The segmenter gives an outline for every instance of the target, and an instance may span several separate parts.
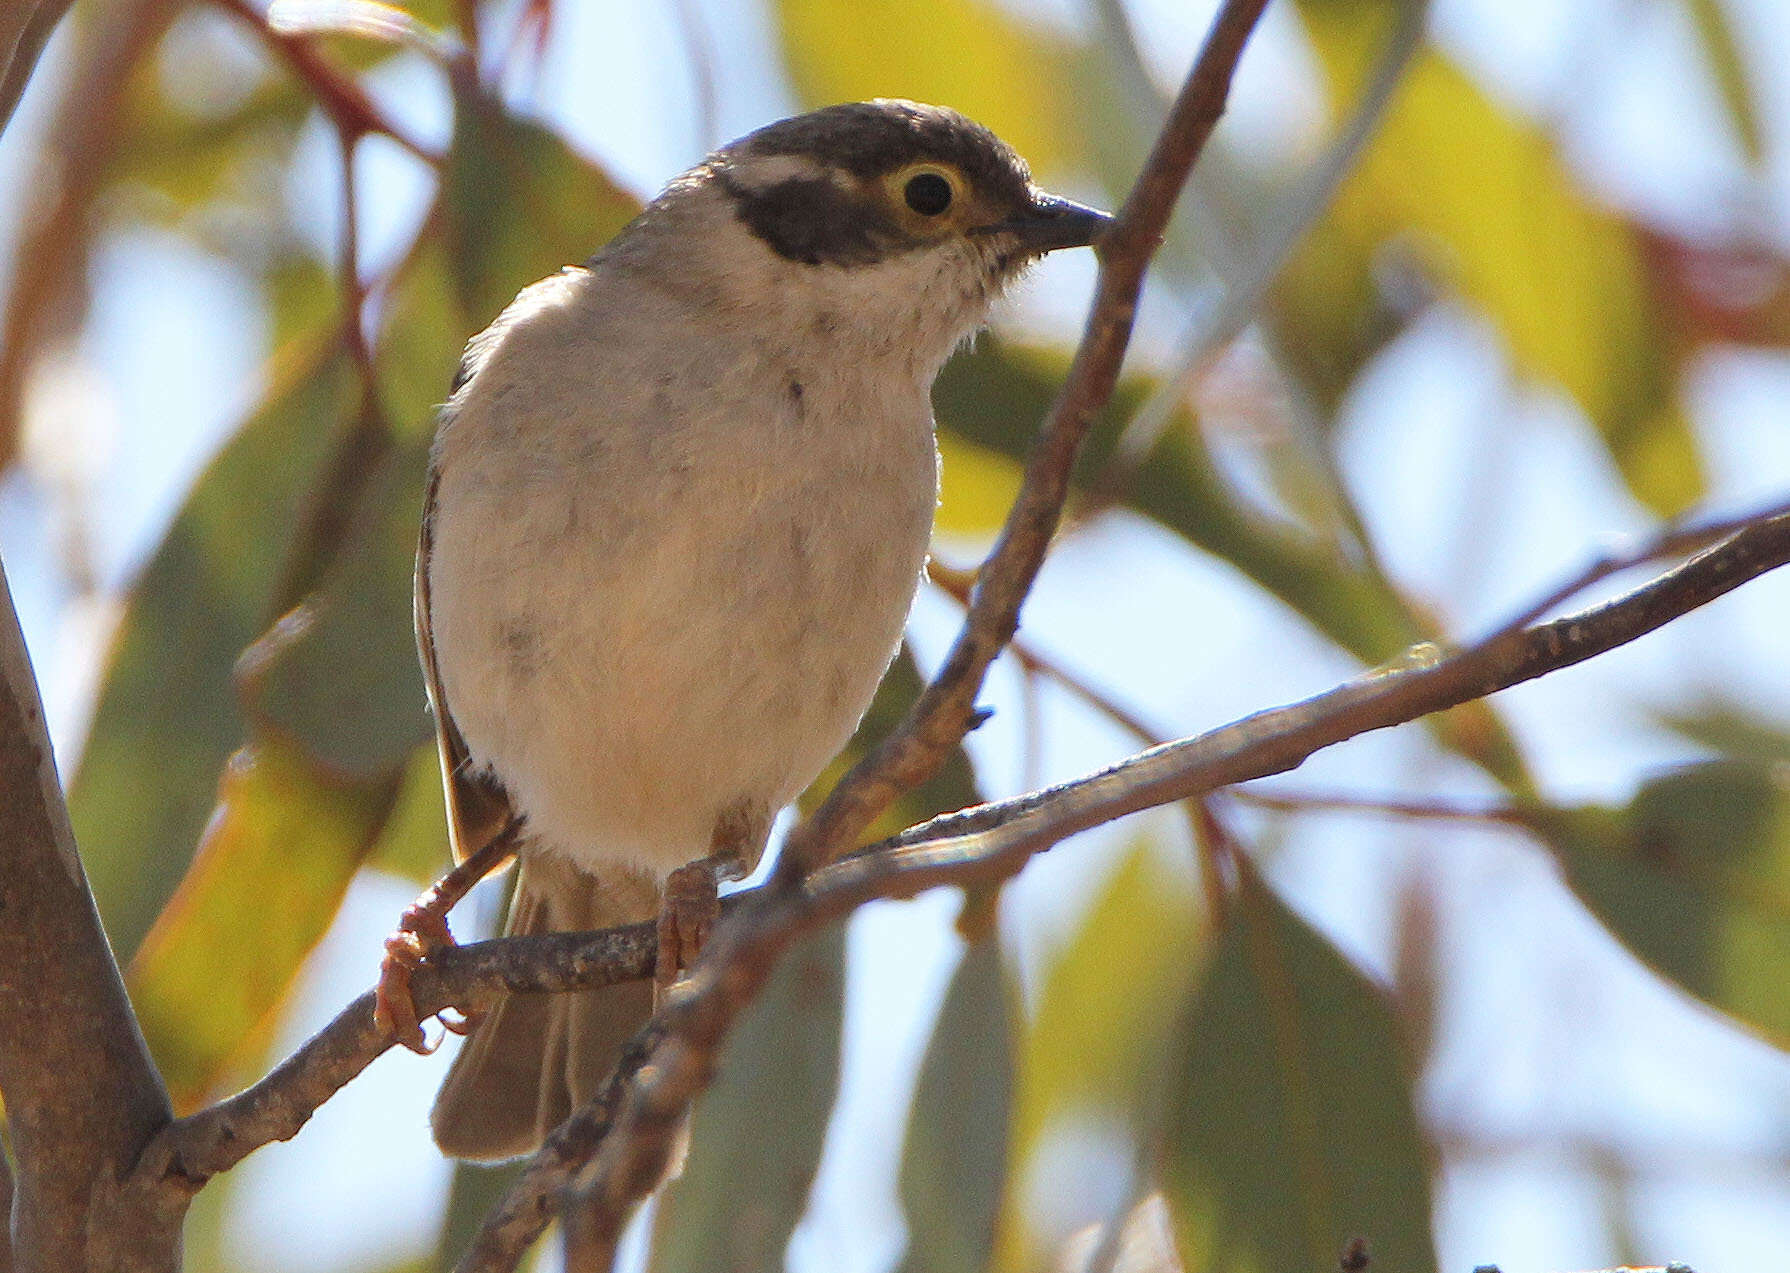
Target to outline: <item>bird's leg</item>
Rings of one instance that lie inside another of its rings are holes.
[[[655,1007],[683,972],[693,965],[719,916],[718,882],[720,873],[716,857],[706,857],[672,871],[666,880],[657,923],[657,953],[654,967]]]
[[[749,873],[749,859],[762,849],[769,821],[752,806],[743,803],[720,815],[712,833],[711,854],[672,872],[666,879],[657,928],[658,948],[655,964],[655,1006],[683,972],[693,966],[720,914],[718,884],[722,880],[737,880]]]
[[[375,1027],[411,1050],[425,1055],[434,1049],[426,1043],[411,992],[410,975],[431,953],[456,944],[447,923],[447,913],[478,883],[507,862],[514,852],[520,818],[511,821],[483,847],[464,860],[424,891],[402,914],[397,928],[385,941],[375,1004]],[[462,1034],[471,1028],[471,1019],[441,1017],[444,1027]]]

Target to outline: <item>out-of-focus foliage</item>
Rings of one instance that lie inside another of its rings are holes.
[[[1644,783],[1625,807],[1553,811],[1535,822],[1559,854],[1571,886],[1587,905],[1643,961],[1697,997],[1729,1013],[1783,1047],[1790,1044],[1790,1000],[1784,993],[1786,971],[1790,971],[1790,772],[1782,765],[1749,760],[1720,760],[1669,773]]]
[[[1012,1068],[1017,1006],[998,941],[986,934],[966,948],[946,992],[920,1072],[909,1123],[899,1180],[909,1244],[899,1273],[980,1273],[988,1267],[1005,1181],[1010,1130]]]
[[[209,5],[133,0],[79,20],[51,130],[55,178],[36,191],[10,270],[0,364],[0,462],[13,457],[31,374],[84,328],[96,245],[146,226],[228,263],[257,291],[272,351],[258,398],[196,481],[130,590],[71,795],[82,854],[155,1053],[180,1101],[199,1099],[263,1048],[301,963],[369,863],[421,883],[446,863],[435,761],[409,627],[412,558],[431,426],[463,343],[530,281],[584,258],[635,213],[637,200],[518,102],[547,4],[447,4],[286,4],[279,33]],[[1264,427],[1240,440],[1186,403],[1136,456],[1119,439],[1155,386],[1150,367],[1130,368],[1079,469],[1072,521],[1124,507],[1227,567],[1361,665],[1453,634],[1378,563],[1325,456],[1344,405],[1427,306],[1444,299],[1486,327],[1520,383],[1562,395],[1641,508],[1675,516],[1704,494],[1706,464],[1683,397],[1696,360],[1714,346],[1790,347],[1790,260],[1768,241],[1699,241],[1618,208],[1579,173],[1551,121],[1527,117],[1426,42],[1329,206],[1315,208],[1265,300],[1255,353],[1272,365],[1241,414]],[[1410,1107],[1413,1068],[1382,993],[1242,864],[1200,893],[1158,845],[1129,852],[1068,942],[1016,989],[1013,957],[985,921],[954,972],[924,1055],[899,1172],[909,1271],[1048,1268],[1064,1235],[1033,1208],[1051,1150],[1090,1130],[1162,1176],[1130,1182],[1133,1199],[1161,1187],[1187,1269],[1328,1268],[1351,1233],[1369,1237],[1377,1269],[1433,1268],[1423,1134]],[[1669,716],[1667,724],[1726,759],[1645,781],[1622,807],[1552,809],[1500,715],[1480,702],[1443,717],[1439,737],[1525,808],[1583,902],[1658,972],[1777,1043],[1789,1037],[1784,726],[1733,706]],[[1048,182],[1120,197],[1166,89],[1114,70],[1142,65],[1116,0],[1090,0],[1089,22],[1044,21],[1003,0],[765,0],[793,93],[808,104],[879,94],[947,101],[1008,137]],[[838,1085],[844,942],[835,932],[799,951],[739,1035],[694,1124],[690,1164],[657,1216],[652,1268],[776,1267],[807,1205]],[[436,183],[429,209],[388,270],[352,289],[297,218],[287,176],[307,132],[381,128],[343,113],[393,106],[366,78],[405,57],[449,89],[455,121],[440,156],[401,150]],[[954,550],[994,535],[1070,354],[1064,339],[986,339],[948,367],[935,393],[946,470],[939,525]],[[1333,135],[1344,135],[1406,1],[1305,0],[1273,10],[1306,44]],[[1743,39],[1725,0],[1683,0],[1729,128],[1753,170],[1770,166]],[[1231,144],[1201,172],[1210,206],[1250,227],[1305,175],[1311,147],[1259,156]],[[1216,233],[1192,218],[1172,238],[1156,301],[1189,313],[1210,305]],[[884,817],[874,835],[977,799],[963,753]],[[919,672],[902,657],[853,744],[804,799],[811,804],[918,693]],[[501,1176],[458,1172],[440,1253],[451,1260]],[[447,28],[479,14],[481,42]]]
[[[1170,1105],[1165,1184],[1182,1260],[1187,1268],[1233,1273],[1262,1269],[1330,1269],[1351,1238],[1365,1237],[1374,1265],[1418,1273],[1435,1269],[1425,1151],[1414,1108],[1411,1075],[1387,997],[1245,868],[1219,941],[1183,1019],[1179,1070]]]
[[[1566,390],[1590,417],[1635,496],[1662,514],[1682,513],[1704,489],[1695,443],[1674,396],[1671,355],[1649,301],[1645,260],[1633,230],[1578,189],[1543,131],[1499,107],[1443,54],[1426,50],[1410,67],[1379,132],[1339,192],[1324,233],[1312,241],[1326,255],[1303,266],[1282,290],[1293,318],[1316,307],[1317,317],[1288,329],[1287,349],[1326,348],[1323,329],[1364,330],[1365,318],[1327,312],[1325,279],[1343,280],[1342,294],[1364,301],[1383,249],[1397,245],[1498,327],[1520,372]],[[1364,21],[1362,4],[1313,1],[1301,7],[1336,101],[1346,103],[1359,96],[1378,45],[1375,20]]]
[[[836,926],[798,946],[782,960],[762,997],[751,1008],[723,1049],[718,1079],[700,1100],[692,1118],[690,1155],[685,1173],[667,1188],[656,1212],[653,1273],[704,1273],[714,1269],[778,1269],[791,1233],[803,1212],[820,1156],[837,1086],[843,1009],[844,929]]]
[[[1037,1269],[1049,1259],[1049,1241],[1065,1235],[1041,1231],[1040,1219],[1023,1210],[1021,1184],[1052,1137],[1087,1126],[1129,1129],[1150,1123],[1150,1088],[1170,1047],[1178,1002],[1197,981],[1200,965],[1207,956],[1203,918],[1191,883],[1169,870],[1156,846],[1142,841],[1130,850],[1086,915],[1075,938],[1055,960],[1019,1044],[1007,1191],[993,1268],[1011,1273]]]
[[[112,649],[109,670],[70,794],[73,821],[89,876],[114,946],[128,960],[184,869],[209,815],[225,758],[243,739],[244,719],[232,686],[232,669],[242,652],[270,622],[283,561],[296,537],[300,511],[353,396],[352,373],[341,354],[315,337],[276,361],[265,399],[200,479],[137,581]]]
[[[1060,90],[1072,55],[1065,42],[1044,28],[1028,24],[992,0],[865,0],[846,6],[823,0],[775,0],[774,6],[792,78],[803,98],[815,104],[883,97],[899,97],[951,105],[995,130],[1043,173],[1073,172],[1078,160],[1072,149],[1082,127],[1075,101]],[[863,38],[869,30],[885,33],[885,38]]]

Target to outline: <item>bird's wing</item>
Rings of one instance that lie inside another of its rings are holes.
[[[416,636],[429,702],[434,720],[447,810],[450,841],[455,861],[462,862],[490,842],[513,820],[514,812],[507,793],[492,775],[474,770],[466,743],[453,719],[443,691],[434,650],[430,618],[429,571],[439,474],[431,465],[418,544],[413,594]]]

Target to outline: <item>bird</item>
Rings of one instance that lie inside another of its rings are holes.
[[[990,130],[951,109],[897,99],[834,105],[769,124],[719,149],[671,183],[589,260],[527,287],[466,349],[433,444],[414,587],[418,647],[436,727],[456,870],[411,909],[388,944],[378,1000],[379,1021],[402,1042],[423,1049],[406,974],[446,941],[445,908],[498,862],[519,861],[506,932],[580,931],[656,919],[658,990],[691,964],[718,913],[717,887],[754,869],[778,815],[848,742],[897,650],[925,565],[940,485],[930,387],[948,357],[986,323],[995,300],[1046,252],[1095,244],[1111,217],[1040,189],[1019,155]],[[471,1023],[430,1113],[436,1144],[451,1157],[492,1161],[526,1154],[598,1088],[655,1003],[655,984],[637,982],[575,993],[509,996]]]

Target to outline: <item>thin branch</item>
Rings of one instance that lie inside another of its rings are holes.
[[[438,168],[445,159],[420,141],[378,107],[358,83],[323,56],[308,35],[278,30],[268,22],[266,15],[247,0],[211,0],[217,6],[249,26],[261,40],[302,81],[337,128],[349,135],[377,133],[388,137],[413,155]]]
[[[1299,813],[1320,812],[1355,813],[1422,821],[1467,821],[1525,827],[1533,826],[1534,808],[1507,802],[1467,805],[1437,800],[1412,800],[1341,793],[1268,791],[1244,787],[1231,790],[1227,794],[1236,801],[1259,808],[1280,812]]]
[[[134,1017],[80,864],[24,639],[0,568],[0,823],[0,1071],[0,1094],[4,1095],[17,1171],[10,1259],[24,1270],[87,1269],[92,1252],[131,1251],[129,1262],[96,1259],[92,1267],[174,1270],[179,1262],[178,1232],[128,1222],[90,1227],[90,1216],[104,1212],[111,1190],[155,1132],[171,1119],[169,1100]]]
[[[724,936],[741,926],[816,925],[877,897],[911,896],[931,887],[996,882],[1017,871],[1026,858],[1072,834],[1128,813],[1294,768],[1310,753],[1360,733],[1401,723],[1569,666],[1639,637],[1790,560],[1790,512],[1749,525],[1706,553],[1607,605],[1515,633],[1502,632],[1449,658],[1368,675],[1307,701],[1265,712],[1202,736],[1151,749],[1106,770],[1030,795],[933,819],[846,858],[814,875],[792,904],[788,890],[765,888],[729,897]],[[369,990],[265,1078],[234,1097],[167,1126],[152,1140],[132,1174],[129,1188],[176,1201],[262,1145],[296,1135],[317,1108],[391,1045],[374,1026]],[[503,994],[587,989],[650,976],[657,944],[651,923],[601,931],[502,939],[441,951],[416,972],[413,986],[419,1011],[427,1016],[449,1006],[474,1011]],[[619,1092],[606,1090],[606,1105],[582,1111],[553,1137],[510,1215],[526,1214],[531,1198],[542,1207],[541,1224],[552,1218],[552,1194],[578,1170],[610,1124]],[[718,946],[699,969],[705,1005],[719,995],[742,1007],[757,974],[733,970],[737,939]],[[641,1061],[677,1019],[656,1024],[630,1053]]]
[[[1226,0],[1141,172],[1112,228],[1097,247],[1101,263],[1095,298],[1079,348],[1028,463],[1022,487],[995,548],[982,569],[969,615],[941,670],[899,727],[845,776],[819,808],[791,832],[780,855],[777,874],[786,884],[845,850],[895,798],[931,776],[968,731],[985,673],[1017,629],[1020,609],[1042,565],[1069,490],[1071,468],[1093,420],[1111,397],[1130,337],[1143,278],[1191,170],[1221,116],[1238,60],[1268,0]]]
[[[683,995],[672,1000],[634,1044],[637,1074],[622,1066],[597,1099],[557,1130],[481,1229],[461,1267],[462,1273],[511,1270],[550,1220],[554,1199],[572,1184],[621,1222],[628,1208],[656,1183],[670,1155],[682,1114],[709,1080],[722,1041],[784,950],[805,934],[875,899],[911,896],[934,887],[1000,884],[1034,855],[1083,830],[1138,811],[1295,768],[1317,750],[1362,733],[1397,725],[1571,666],[1629,642],[1790,560],[1790,513],[1752,524],[1704,553],[1611,603],[1514,633],[1501,633],[1450,657],[1375,672],[1303,702],[1263,712],[1205,735],[1151,749],[1100,772],[1021,797],[942,816],[817,871],[798,887],[770,883],[722,924]]]
[[[133,1173],[135,1187],[154,1191],[173,1181],[200,1182],[233,1167],[257,1147],[296,1135],[320,1106],[394,1044],[374,1023],[374,994],[370,989],[342,1010],[327,1026],[256,1084],[234,1096],[167,1126],[147,1148]],[[419,1016],[426,1018],[450,1007],[472,1012],[491,1005],[504,994],[590,989],[651,976],[656,952],[655,926],[650,922],[590,933],[559,933],[476,943],[439,951],[413,973],[411,985]]]
[[[69,7],[72,0],[37,0],[37,3],[16,3],[0,8],[0,132],[3,132],[24,92],[41,52]]]
[[[1607,579],[1626,571],[1651,562],[1701,551],[1752,524],[1790,514],[1790,499],[1745,514],[1705,521],[1672,524],[1627,551],[1606,551],[1553,591],[1507,622],[1499,632],[1515,631],[1528,626],[1566,602]]]

